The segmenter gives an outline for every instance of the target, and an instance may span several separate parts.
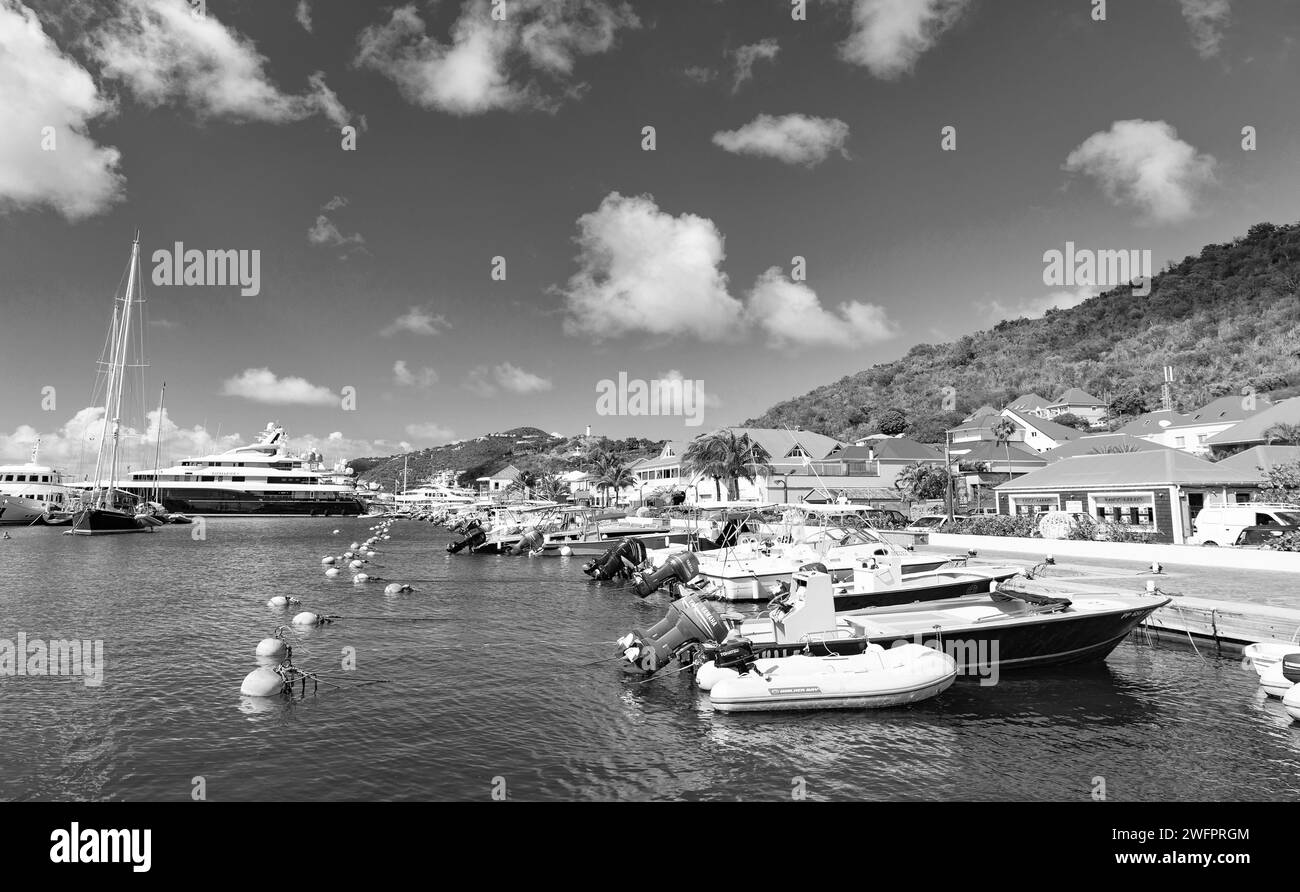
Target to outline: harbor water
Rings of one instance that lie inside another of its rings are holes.
[[[1300,795],[1300,733],[1276,701],[1267,701],[1237,659],[1132,638],[1101,664],[1002,675],[995,686],[964,679],[935,700],[890,710],[728,715],[714,712],[683,673],[638,684],[611,662],[617,636],[657,621],[666,609],[662,594],[640,602],[616,584],[592,582],[580,572],[580,559],[445,554],[449,534],[428,524],[399,520],[369,571],[416,587],[412,594],[386,595],[382,584],[353,585],[348,571],[328,580],[319,561],[370,535],[368,519],[210,519],[200,541],[187,526],[164,527],[151,534],[83,538],[62,535],[57,528],[9,529],[13,539],[0,542],[0,640],[97,640],[104,646],[102,684],[71,676],[0,675],[0,724],[8,733],[0,770],[0,800],[190,800],[198,788],[208,800],[490,800],[730,800],[1089,800],[1103,788],[1108,800],[1290,800]],[[302,608],[343,617],[332,624],[290,634],[294,663],[332,681],[294,701],[240,697],[240,682],[255,666],[254,645]],[[276,610],[265,603],[274,594],[299,598],[303,607]],[[1180,587],[1198,595],[1192,578]]]

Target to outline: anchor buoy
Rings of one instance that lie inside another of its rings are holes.
[[[360,547],[358,542],[353,542],[350,546],[351,549],[355,551],[356,550]]]
[[[352,560],[349,565],[350,569],[358,570],[363,567],[365,562],[361,560]]]
[[[284,607],[292,605],[297,605],[301,603],[299,600],[286,596],[274,596],[267,601],[267,606],[274,607]]]
[[[567,545],[563,545],[559,551],[560,555],[566,557],[571,556],[573,552],[571,547]]]
[[[363,584],[369,581],[370,577],[366,574],[362,573],[359,573],[353,577],[353,584]]]
[[[262,639],[255,648],[255,656],[272,657],[279,656],[285,652],[286,644],[282,639],[275,637]]]
[[[314,626],[323,624],[327,621],[318,614],[308,611],[304,611],[294,616],[292,620],[293,625],[302,626]]]
[[[385,587],[384,592],[389,595],[414,592],[414,588],[409,585],[396,583],[390,583]]]
[[[332,557],[325,557],[321,558],[321,564],[326,565],[331,565],[336,562],[336,558],[331,556]]]
[[[240,692],[242,696],[269,697],[277,695],[283,691],[284,681],[280,675],[272,669],[263,667],[254,670],[246,676],[241,685]]]
[[[331,578],[337,577],[340,573],[339,568],[331,567],[325,571],[325,576]]]
[[[341,530],[336,529],[332,531],[332,535],[339,535],[340,531]]]

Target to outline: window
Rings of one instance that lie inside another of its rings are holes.
[[[1272,515],[1265,513],[1256,513],[1254,523],[1258,526],[1271,526],[1276,524],[1276,522]]]
[[[28,476],[24,474],[19,474],[21,475],[17,475],[16,482],[26,482]]]
[[[1175,437],[1175,444],[1176,448],[1184,448],[1186,444],[1185,441],[1185,437]]]

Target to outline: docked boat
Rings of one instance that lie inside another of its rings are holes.
[[[122,419],[124,409],[123,392],[128,368],[144,367],[142,324],[133,325],[143,303],[139,255],[139,235],[138,231],[132,245],[124,293],[114,298],[114,312],[104,356],[101,361],[104,389],[104,408],[94,477],[72,513],[71,528],[64,534],[87,535],[150,532],[163,522],[143,508],[144,498],[115,486],[123,430]]]
[[[915,643],[887,649],[877,645],[868,645],[862,653],[818,657],[802,655],[753,661],[743,672],[730,668],[719,669],[710,662],[699,670],[700,686],[709,691],[712,708],[723,712],[800,710],[846,708],[881,708],[908,704],[935,697],[953,684],[959,672],[954,657]]]
[[[1265,641],[1248,645],[1243,648],[1243,667],[1252,669],[1262,678],[1266,671],[1280,664],[1285,657],[1292,655],[1300,656],[1300,644],[1271,641]]]
[[[996,589],[998,585],[1023,573],[1025,568],[1014,565],[986,567],[942,567],[932,570],[907,573],[898,555],[886,557],[873,557],[858,561],[849,581],[832,582],[835,613],[847,613],[869,608],[892,606],[986,594]],[[788,587],[769,604],[773,609],[786,602],[792,595]]]
[[[251,516],[264,517],[307,516],[324,517],[361,516],[365,510],[362,496],[348,473],[325,468],[323,457],[313,450],[298,455],[289,451],[285,428],[271,421],[255,442],[215,454],[182,460],[172,467],[132,472],[122,488],[140,497],[160,502],[167,512],[193,516]]]
[[[838,581],[850,579],[863,559],[895,560],[903,578],[964,565],[967,557],[960,555],[922,555],[909,552],[885,539],[867,525],[848,528],[826,527],[815,529],[795,541],[785,542],[763,539],[753,533],[741,533],[734,546],[700,552],[700,577],[715,586],[718,598],[729,601],[767,601],[787,587],[794,572],[810,564],[820,564]],[[680,545],[648,552],[650,559],[656,566],[683,549]]]
[[[52,467],[38,463],[40,441],[38,440],[33,449],[30,460],[24,464],[0,465],[0,524],[23,525],[48,522],[51,517],[67,512],[79,497],[79,491],[63,483],[63,475]]]
[[[694,593],[673,604],[665,621],[647,632],[634,632],[620,641],[625,659],[638,671],[651,672],[684,655],[695,661],[722,640],[716,629],[735,630],[758,658],[861,653],[870,643],[890,647],[898,643],[932,644],[955,658],[961,671],[981,673],[1104,659],[1134,628],[1171,599],[1162,595],[1116,593],[1063,597],[1040,583],[1017,579],[985,594],[903,605],[867,608],[847,614],[836,614],[831,575],[814,570],[794,573],[790,597],[764,617],[748,620],[729,614],[725,619]],[[713,622],[700,614],[709,610]]]

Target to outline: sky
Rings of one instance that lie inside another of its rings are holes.
[[[758,415],[775,403],[928,344],[1088,298],[1098,283],[1048,284],[1043,255],[1070,242],[1081,248],[1150,251],[1156,269],[1265,220],[1283,224],[1300,218],[1299,6],[1289,0],[795,0],[473,0],[391,5],[320,0],[183,0],[0,0],[0,460],[25,459],[39,436],[43,458],[74,473],[86,463],[96,366],[135,230],[141,230],[147,360],[134,427],[142,443],[157,435],[156,393],[167,382],[162,451],[175,458],[246,442],[273,419],[331,460],[417,449],[526,424],[557,432],[681,439]],[[177,242],[187,250],[257,252],[257,286],[170,283],[160,277]],[[677,381],[697,398],[691,407],[600,402],[601,387],[622,377],[632,384]]]

